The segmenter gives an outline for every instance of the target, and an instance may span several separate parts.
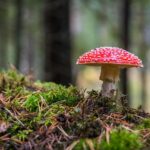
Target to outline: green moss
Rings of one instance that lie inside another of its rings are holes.
[[[37,81],[33,84],[40,89],[46,90],[57,89],[59,85],[60,86],[62,86],[52,82],[42,82],[38,80],[39,81]]]
[[[90,150],[89,146],[87,144],[85,139],[80,139],[78,143],[77,141],[77,144],[74,146],[73,150]]]
[[[24,85],[28,82],[26,77],[19,73],[15,70],[9,69],[11,70],[9,70],[5,72],[5,71],[0,73],[0,89],[5,91],[5,89],[9,89],[18,87],[19,86]]]
[[[150,118],[145,118],[145,120],[144,118],[136,128],[141,129],[148,129],[149,128],[150,130]]]
[[[117,109],[119,107],[114,99],[102,98],[98,91],[91,90],[86,97],[78,91],[76,87],[70,86],[68,87],[50,82],[42,82],[38,81],[34,82],[30,80],[26,77],[14,70],[8,70],[10,71],[0,73],[0,131],[1,139],[0,143],[3,149],[15,149],[16,147],[21,149],[31,147],[36,150],[35,144],[40,149],[47,149],[50,141],[53,141],[52,148],[57,149],[67,148],[72,141],[74,145],[73,150],[89,150],[93,149],[98,150],[123,150],[127,149],[129,150],[140,149],[142,145],[141,141],[145,141],[144,145],[148,145],[149,139],[143,139],[145,132],[139,132],[140,136],[125,129],[121,130],[119,126],[126,124],[129,127],[133,126],[132,130],[150,128],[150,121],[149,117],[146,113],[131,109],[125,106],[125,109]],[[105,137],[102,133],[105,131],[105,125],[112,126],[113,130],[110,134],[110,143],[106,143]],[[3,122],[7,123],[5,130],[1,130],[3,127]],[[102,140],[98,142],[97,138],[102,134]],[[144,119],[144,114],[147,119]],[[137,120],[136,116],[139,116]]]
[[[55,104],[57,103],[53,104],[49,107],[48,111],[45,111],[47,112],[43,115],[48,116],[46,115],[51,116],[52,116],[64,113],[66,109],[67,112],[67,107],[65,107],[65,106],[61,104]]]
[[[11,69],[5,72],[1,72],[0,75],[0,88],[1,90],[4,94],[5,98],[10,101],[6,105],[7,108],[12,107],[14,107],[18,109],[24,109],[24,108],[32,112],[41,110],[43,106],[48,108],[51,104],[59,102],[63,103],[65,105],[69,106],[73,106],[77,104],[80,99],[79,93],[77,89],[75,87],[71,86],[67,87],[57,84],[50,82],[39,82],[41,81],[33,82],[31,81],[26,77],[16,71]]]
[[[61,85],[57,85],[57,88],[56,86],[55,84],[54,89],[51,88],[51,90],[44,92],[40,91],[42,92],[36,92],[29,95],[28,96],[26,100],[23,104],[26,109],[30,111],[36,111],[40,109],[39,107],[44,104],[45,105],[49,106],[50,105],[54,103],[60,102],[64,104],[69,106],[73,106],[76,105],[79,100],[79,93],[75,87],[71,86],[67,88],[66,87]]]
[[[139,135],[135,134],[136,133],[131,133],[123,129],[124,130],[113,130],[110,135],[110,143],[107,143],[105,139],[103,138],[101,142],[97,142],[99,141],[96,139],[81,139],[77,142],[73,148],[73,150],[91,150],[91,148],[97,150],[140,150],[142,147],[143,146],[140,140],[140,139]]]
[[[4,110],[0,110],[0,118],[3,120],[8,120],[8,115]]]
[[[138,150],[141,149],[142,145],[142,141],[141,143],[140,138],[138,134],[132,133],[127,131],[123,129],[124,130],[113,130],[111,134],[110,135],[110,143],[107,143],[106,140],[102,140],[101,144],[100,145],[101,150],[136,150],[134,149]]]
[[[31,111],[35,111],[39,108],[38,107],[40,100],[40,95],[36,93],[34,94],[32,94],[27,97],[27,99],[23,104],[23,105],[27,110]]]
[[[20,126],[20,125],[17,121],[16,123],[13,123],[9,129],[8,130],[8,131],[12,136],[17,134],[20,129],[21,131]]]
[[[19,131],[16,135],[11,138],[16,139],[17,139],[21,141],[23,141],[27,140],[29,134],[32,133],[32,130],[21,130],[23,131]]]

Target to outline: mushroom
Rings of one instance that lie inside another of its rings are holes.
[[[137,67],[143,67],[142,61],[136,56],[133,54],[121,48],[113,47],[99,47],[101,48],[96,48],[91,50],[91,51],[85,53],[81,56],[78,59],[76,63],[76,64],[89,65],[97,66],[101,66],[101,72],[100,77],[99,79],[103,81],[101,92],[102,96],[105,97],[111,98],[114,94],[116,90],[116,82],[120,81],[119,80],[119,77],[120,69],[124,68]]]

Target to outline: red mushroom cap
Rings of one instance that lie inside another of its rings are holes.
[[[81,56],[79,58],[76,63],[78,64],[95,65],[105,65],[103,64],[117,65],[121,67],[143,67],[142,61],[136,56],[133,54],[123,49],[115,47],[99,47],[101,48],[96,48],[91,50],[91,51],[85,53]]]

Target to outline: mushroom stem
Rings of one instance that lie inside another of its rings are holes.
[[[110,98],[113,97],[116,90],[116,87],[115,82],[109,81],[105,81],[107,80],[103,81],[101,93],[102,95],[102,97],[106,97]]]
[[[116,87],[115,83],[119,80],[119,75],[120,71],[119,67],[117,67],[114,65],[104,65],[101,67],[101,71],[100,80],[102,80],[103,81],[101,93],[103,97],[107,97],[111,98],[114,94],[115,90],[116,92]]]

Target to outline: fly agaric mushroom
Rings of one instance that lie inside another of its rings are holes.
[[[103,97],[111,97],[114,95],[114,91],[116,91],[116,83],[119,79],[119,77],[120,69],[124,68],[137,67],[143,67],[142,61],[136,56],[134,54],[130,53],[123,49],[115,47],[99,47],[101,48],[96,48],[91,50],[91,51],[85,53],[81,56],[78,59],[76,63],[76,64],[89,65],[97,66],[101,66],[101,72],[100,77],[99,79],[103,81],[101,93]]]

